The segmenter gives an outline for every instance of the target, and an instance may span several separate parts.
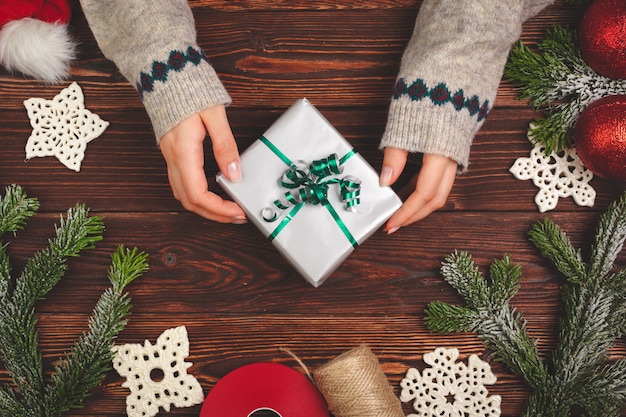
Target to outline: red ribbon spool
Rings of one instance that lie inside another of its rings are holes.
[[[275,413],[282,417],[329,417],[328,409],[324,399],[313,383],[306,376],[290,367],[275,363],[261,362],[243,366],[229,373],[217,382],[208,394],[201,409],[200,417],[250,417],[258,411],[267,410]]]

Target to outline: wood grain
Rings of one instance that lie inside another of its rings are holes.
[[[291,349],[311,370],[362,342],[371,346],[396,393],[408,367],[426,368],[422,355],[439,346],[459,348],[463,360],[473,353],[490,362],[499,380],[489,392],[503,396],[502,416],[517,416],[531,392],[518,377],[492,358],[475,334],[432,334],[423,323],[423,310],[430,301],[462,302],[453,289],[444,282],[438,270],[445,256],[457,250],[468,251],[485,275],[491,262],[507,254],[522,267],[524,278],[514,303],[546,358],[557,341],[563,279],[527,239],[530,225],[547,216],[562,226],[576,247],[587,256],[599,215],[624,192],[624,183],[595,178],[591,181],[598,194],[594,208],[579,207],[570,199],[561,199],[556,209],[542,215],[533,202],[537,190],[530,181],[518,181],[507,171],[517,158],[528,156],[530,145],[526,138],[528,123],[540,115],[518,99],[514,87],[502,81],[493,112],[474,140],[469,173],[459,176],[445,207],[428,218],[389,236],[380,230],[354,252],[320,289],[309,286],[251,224],[236,226],[211,223],[184,211],[169,189],[165,165],[155,143],[150,122],[135,91],[101,53],[78,8],[70,25],[81,46],[70,78],[82,86],[87,107],[112,124],[100,138],[90,143],[79,174],[68,170],[51,157],[25,161],[24,146],[31,129],[22,101],[31,97],[52,98],[61,88],[0,72],[0,176],[1,184],[19,183],[41,202],[40,213],[14,236],[5,236],[16,275],[33,253],[46,245],[62,212],[80,202],[105,219],[106,231],[98,247],[70,261],[67,276],[37,305],[42,350],[47,376],[56,361],[86,329],[89,313],[108,284],[106,278],[111,253],[121,243],[150,253],[150,271],[128,288],[134,305],[129,326],[119,335],[118,343],[153,341],[167,328],[185,325],[189,333],[191,373],[198,378],[206,394],[223,375],[244,364],[260,361],[274,361],[301,368],[281,347]],[[399,61],[421,2],[416,0],[348,1],[190,0],[198,24],[198,38],[234,99],[228,115],[242,152],[295,100],[306,96],[377,170],[383,161],[378,146]],[[124,417],[127,391],[113,370],[81,408],[66,415]],[[583,9],[558,2],[525,24],[521,40],[533,46],[551,25],[577,23]],[[217,169],[210,150],[206,148],[206,168],[211,190],[223,194],[213,179]],[[201,406],[172,410],[168,416],[198,416]],[[621,341],[611,350],[611,359],[625,357],[626,347]],[[10,376],[0,366],[0,384],[10,383]],[[626,253],[619,254],[617,267],[626,267]],[[419,167],[412,164],[406,172],[415,173]],[[401,193],[407,177],[396,188]]]

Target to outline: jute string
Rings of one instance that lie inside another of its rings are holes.
[[[368,346],[362,345],[344,353],[327,363],[323,365],[313,372],[314,380],[327,403],[330,412],[336,417],[405,417],[399,399],[394,395],[393,390],[381,368],[377,359]]]

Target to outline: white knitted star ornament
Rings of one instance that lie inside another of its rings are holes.
[[[68,168],[78,172],[88,143],[101,135],[110,123],[103,120],[97,115],[85,108],[83,92],[78,83],[74,82],[51,100],[39,98],[30,98],[24,102],[33,129],[26,145],[26,160],[35,157],[54,156]]]

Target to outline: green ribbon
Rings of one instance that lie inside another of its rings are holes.
[[[269,236],[270,241],[275,239],[305,204],[322,205],[327,209],[352,246],[356,248],[359,245],[327,198],[329,187],[335,184],[339,186],[340,197],[347,210],[356,212],[356,207],[360,202],[360,179],[349,176],[342,178],[332,177],[341,173],[341,166],[357,152],[352,149],[339,159],[334,153],[323,159],[314,161],[310,164],[300,161],[293,162],[272,143],[265,136],[261,136],[260,141],[266,145],[269,149],[285,163],[288,167],[279,182],[281,186],[289,190],[283,194],[284,201],[279,199],[274,201],[274,206],[281,210],[291,209],[284,218]],[[262,214],[265,221],[272,222],[278,219],[277,213],[271,208],[265,208]]]

